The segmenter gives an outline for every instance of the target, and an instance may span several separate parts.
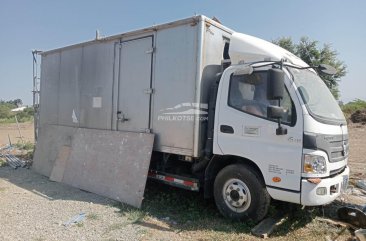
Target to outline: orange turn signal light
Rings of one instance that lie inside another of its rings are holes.
[[[304,167],[304,171],[307,173],[309,173],[313,172],[313,168],[310,164],[306,163],[305,163]]]
[[[273,177],[272,180],[274,182],[281,182],[281,178],[279,177]]]

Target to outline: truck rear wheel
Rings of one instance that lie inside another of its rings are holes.
[[[226,167],[221,170],[216,177],[214,184],[214,196],[216,205],[221,214],[226,217],[235,220],[242,220],[251,219],[254,221],[259,221],[264,218],[268,211],[270,203],[270,197],[261,178],[254,169],[240,164],[234,164]]]

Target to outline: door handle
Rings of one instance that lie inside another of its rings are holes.
[[[234,132],[234,131],[233,127],[232,127],[228,125],[220,125],[220,130],[222,133],[233,134]]]

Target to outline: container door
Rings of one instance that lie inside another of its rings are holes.
[[[150,104],[152,91],[151,86],[152,61],[153,45],[152,37],[148,37],[122,42],[120,45],[119,57],[120,61],[119,69],[118,88],[117,129],[122,131],[143,132],[149,132],[150,128]]]

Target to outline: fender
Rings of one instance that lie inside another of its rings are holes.
[[[212,197],[213,195],[213,186],[216,176],[219,172],[221,170],[225,167],[229,165],[239,163],[243,165],[247,166],[252,169],[255,170],[256,174],[257,175],[264,181],[263,175],[261,171],[257,165],[252,161],[248,159],[241,157],[229,155],[221,156],[223,155],[214,155],[211,159],[207,166],[205,170],[204,181],[203,185],[204,189],[204,198],[208,199]]]

